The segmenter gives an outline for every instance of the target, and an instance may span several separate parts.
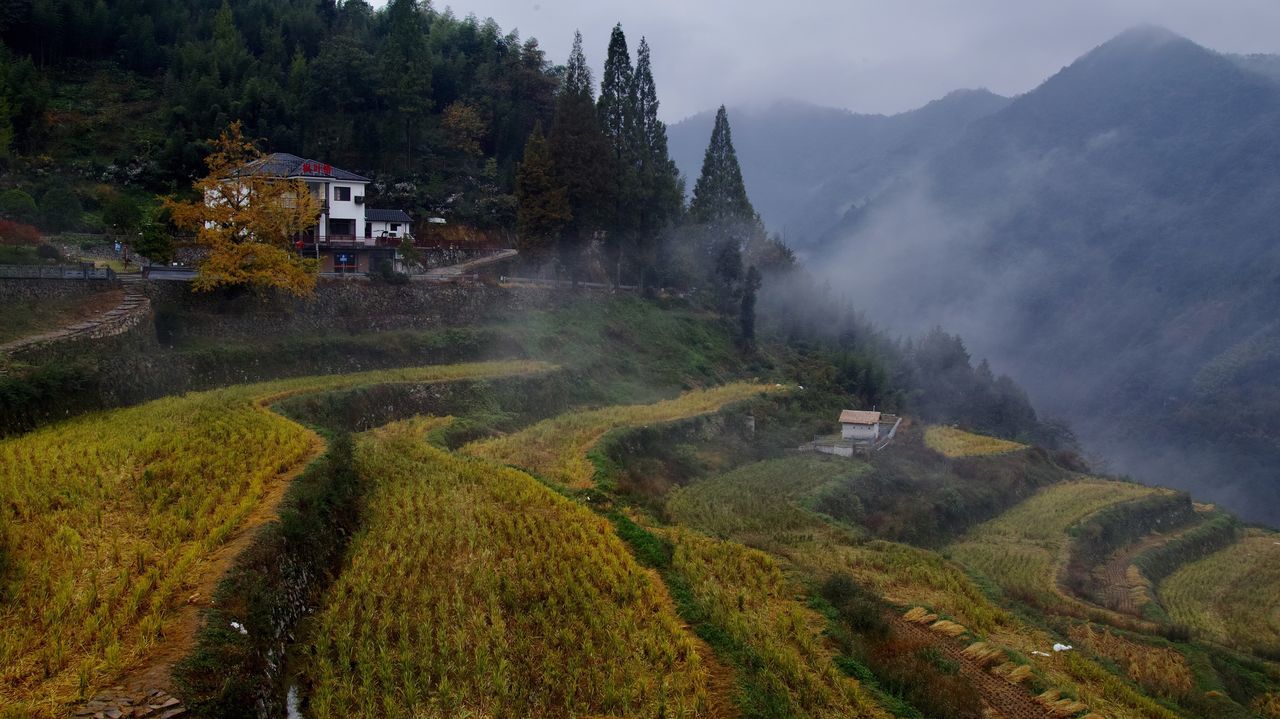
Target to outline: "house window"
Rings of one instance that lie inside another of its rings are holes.
[[[357,266],[356,254],[352,252],[338,252],[333,255],[333,266],[334,272],[343,273],[356,272]]]
[[[355,234],[355,219],[337,219],[331,218],[328,223],[329,235],[332,240],[346,240],[353,239]]]
[[[334,201],[351,201],[351,187],[335,186],[334,188]]]
[[[390,231],[395,232],[399,231],[399,227],[400,227],[399,223],[391,223],[390,226]]]

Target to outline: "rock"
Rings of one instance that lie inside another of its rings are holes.
[[[186,712],[185,708],[178,707],[170,710],[160,715],[160,719],[171,719],[174,717],[180,716]]]

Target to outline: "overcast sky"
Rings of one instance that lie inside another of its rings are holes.
[[[522,38],[536,36],[553,62],[565,62],[575,27],[583,32],[586,52],[598,80],[612,26],[621,21],[632,52],[643,34],[652,49],[663,118],[670,122],[723,103],[733,106],[789,98],[865,112],[896,112],[914,108],[957,88],[985,87],[1005,95],[1028,91],[1072,60],[1130,26],[1143,23],[1161,24],[1212,49],[1234,52],[1280,52],[1280,0],[788,0],[768,3],[754,0],[434,0],[435,8],[451,7],[458,16],[493,17],[504,30],[518,29]]]

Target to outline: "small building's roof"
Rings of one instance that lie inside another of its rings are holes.
[[[877,411],[855,410],[845,410],[840,413],[839,422],[843,424],[870,425],[878,424],[881,420],[881,412]]]
[[[272,153],[252,162],[233,172],[231,176],[252,175],[265,175],[284,178],[322,179],[355,182],[371,182],[368,178],[334,167],[329,164],[303,158],[287,153]]]
[[[365,217],[366,221],[381,222],[400,222],[407,223],[411,222],[410,216],[402,210],[396,209],[386,209],[366,208]]]

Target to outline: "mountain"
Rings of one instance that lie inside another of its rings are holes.
[[[1274,220],[1280,205],[1280,85],[1257,70],[1160,28],[1140,26],[1094,49],[1035,89],[967,125],[951,144],[923,160],[915,172],[900,174],[869,202],[855,206],[809,250],[833,282],[874,318],[900,331],[918,332],[939,323],[967,338],[972,348],[1028,387],[1039,408],[1070,421],[1089,447],[1123,470],[1143,479],[1195,490],[1255,520],[1280,523],[1280,492],[1273,467],[1280,466],[1280,394],[1272,380],[1280,366],[1280,233]]]
[[[729,112],[736,147],[749,193],[769,230],[782,233],[795,248],[803,250],[810,240],[830,230],[847,210],[875,194],[887,180],[909,169],[922,157],[954,141],[970,122],[1006,106],[1009,100],[984,90],[959,90],[916,110],[895,115],[856,114],[848,111],[792,102],[778,102],[766,108],[734,108]],[[688,118],[669,127],[671,154],[690,186],[698,176],[715,113],[706,112]]]

